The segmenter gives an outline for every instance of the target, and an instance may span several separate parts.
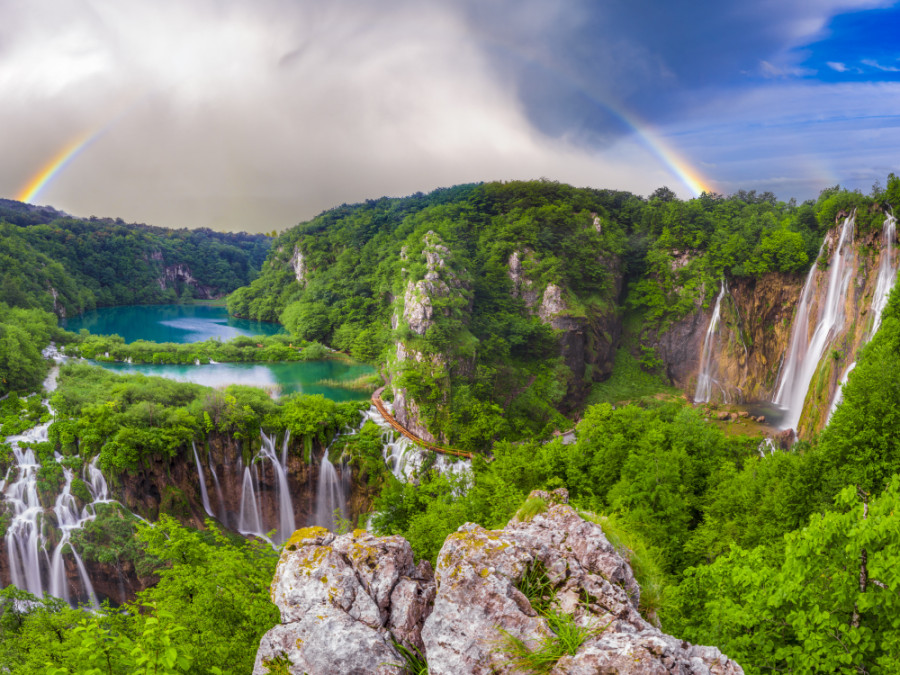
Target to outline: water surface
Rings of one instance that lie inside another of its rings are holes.
[[[286,332],[281,325],[267,322],[257,322],[229,316],[226,307],[203,305],[134,305],[102,308],[63,320],[63,327],[70,331],[77,332],[83,328],[96,335],[121,335],[127,344],[141,339],[156,342],[190,343],[215,338],[225,341],[239,336],[272,335]]]
[[[212,387],[222,387],[233,384],[249,385],[263,388],[277,395],[296,393],[319,394],[338,402],[369,399],[370,394],[337,386],[318,384],[321,380],[349,380],[376,372],[370,365],[329,360],[271,363],[226,363],[195,365],[109,363],[102,362],[97,364],[108,370],[119,373],[142,373],[149,376],[158,376],[180,381],[191,382]]]

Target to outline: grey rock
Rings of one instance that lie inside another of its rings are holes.
[[[362,530],[337,537],[323,528],[306,528],[296,532],[284,549],[271,586],[272,599],[281,612],[281,623],[263,635],[253,671],[255,675],[265,675],[268,663],[287,658],[290,662],[288,673],[313,675],[361,673],[400,674],[402,658],[392,644],[392,638],[411,648],[422,649],[421,626],[430,611],[435,589],[428,566],[415,566],[409,543],[400,537],[377,538]]]

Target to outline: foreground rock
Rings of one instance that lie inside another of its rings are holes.
[[[361,530],[337,537],[323,528],[305,528],[296,532],[286,545],[271,586],[272,599],[281,611],[281,623],[263,636],[253,671],[255,675],[276,672],[316,675],[347,673],[400,674],[403,660],[393,643],[394,639],[408,648],[421,650],[421,626],[433,603],[435,591],[432,571],[428,562],[415,566],[409,542],[398,536],[377,538]],[[287,671],[274,669],[275,664],[289,666]]]
[[[377,538],[362,532],[336,537],[319,529],[299,531],[293,541],[295,550],[283,553],[272,587],[273,598],[282,612],[282,622],[263,637],[254,673],[267,673],[264,663],[290,659],[289,673],[316,675],[328,673],[403,673],[391,638],[424,652],[430,675],[519,673],[508,649],[511,637],[530,645],[553,635],[545,613],[538,613],[521,589],[523,576],[539,574],[545,583],[550,613],[571,616],[587,636],[575,654],[561,657],[552,674],[646,673],[672,673],[700,675],[740,675],[743,669],[713,647],[697,647],[667,635],[642,618],[637,609],[641,592],[630,567],[605,538],[600,526],[582,519],[566,502],[564,489],[551,493],[531,493],[550,506],[526,523],[514,519],[504,530],[491,531],[469,523],[448,537],[440,553],[433,582],[428,569],[414,567],[408,542],[398,537]]]

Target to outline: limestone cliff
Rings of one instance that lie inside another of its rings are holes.
[[[452,252],[435,232],[429,231],[422,237],[418,253],[411,253],[406,246],[400,253],[404,266],[401,270],[402,293],[398,293],[391,326],[398,334],[392,357],[388,363],[389,376],[393,386],[393,413],[400,423],[425,440],[433,442],[446,440],[441,433],[438,415],[447,413],[446,404],[450,399],[451,374],[465,376],[471,373],[474,361],[474,352],[461,347],[459,338],[465,333],[471,310],[471,287],[466,269],[456,266]],[[404,382],[404,376],[414,373],[417,378],[433,382],[439,399],[438,412],[431,415],[423,414],[422,403]],[[437,348],[425,338],[434,326],[457,338]],[[423,264],[424,268],[419,279],[415,269]]]
[[[531,494],[549,503],[548,510],[528,521],[513,520],[504,530],[492,531],[468,523],[447,538],[438,556],[435,574],[426,563],[415,566],[409,544],[399,536],[377,538],[361,530],[338,537],[318,527],[297,531],[282,554],[270,592],[281,613],[281,622],[262,638],[253,675],[265,675],[276,662],[287,674],[404,673],[397,644],[420,651],[433,675],[511,674],[517,671],[508,648],[509,638],[531,643],[555,637],[547,613],[569,617],[584,630],[584,640],[574,653],[560,657],[550,672],[555,673],[664,673],[738,675],[744,670],[713,647],[697,647],[667,635],[641,617],[638,611],[640,591],[629,565],[607,540],[600,526],[582,519],[567,503],[566,490]],[[540,570],[549,587],[549,609],[539,613],[521,589],[523,577]]]

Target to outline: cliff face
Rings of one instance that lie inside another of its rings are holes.
[[[614,301],[621,294],[622,276],[617,260],[599,257],[597,263],[610,271],[613,282],[608,303],[600,304],[590,304],[576,312],[571,294],[552,282],[544,288],[539,306],[536,305],[536,285],[520,267],[516,270],[515,252],[510,258],[510,278],[513,282],[514,294],[522,298],[529,310],[558,333],[559,348],[565,365],[572,372],[567,386],[566,409],[573,410],[582,404],[593,382],[603,381],[611,375],[615,353],[622,331],[620,318]],[[535,300],[528,303],[533,295]]]
[[[447,538],[442,548],[434,575],[426,562],[415,567],[409,544],[400,537],[377,538],[361,530],[338,537],[318,527],[297,531],[283,552],[272,585],[272,598],[281,611],[281,622],[262,638],[253,674],[262,675],[276,662],[290,674],[403,673],[403,660],[395,644],[422,654],[432,675],[503,674],[516,672],[509,640],[520,640],[528,644],[556,638],[549,616],[563,616],[582,629],[584,639],[576,651],[557,660],[550,673],[666,673],[738,675],[743,669],[713,647],[697,647],[667,635],[642,618],[638,611],[640,591],[629,565],[608,542],[600,526],[582,519],[566,502],[565,489],[551,493],[532,493],[550,503],[547,511],[526,522],[514,520],[502,530],[490,531],[469,523]],[[539,613],[523,590],[526,575],[543,575],[549,608]]]

